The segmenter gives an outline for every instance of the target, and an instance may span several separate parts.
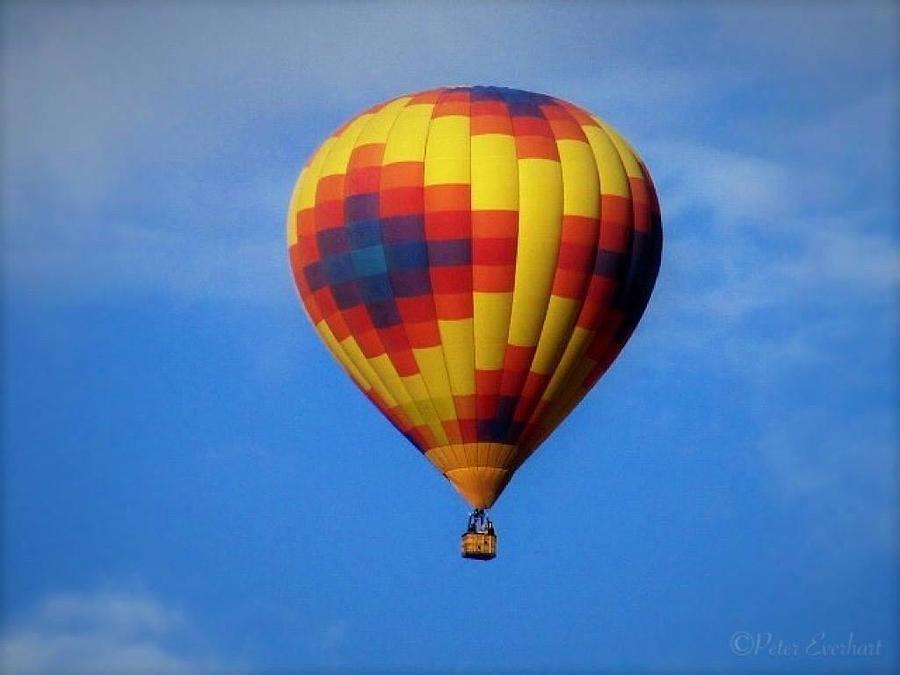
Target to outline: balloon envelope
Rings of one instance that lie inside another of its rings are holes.
[[[609,367],[632,333],[647,304],[659,269],[662,237],[658,203],[648,171],[626,141],[606,123],[575,105],[546,95],[496,87],[452,87],[406,95],[375,106],[344,124],[318,148],[301,172],[290,202],[287,224],[291,265],[303,304],[320,337],[357,385],[394,425],[446,476],[474,508],[490,507],[513,474]]]

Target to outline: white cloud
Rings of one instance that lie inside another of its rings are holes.
[[[750,319],[762,311],[782,310],[790,307],[834,311],[842,307],[854,310],[859,306],[876,305],[889,312],[900,280],[900,245],[888,232],[866,230],[866,217],[848,213],[844,218],[830,220],[798,221],[795,229],[763,244],[746,235],[715,232],[685,237],[671,242],[668,260],[680,286],[673,300],[681,311],[732,322]]]
[[[779,67],[786,63],[808,76],[811,72],[828,78],[830,70],[834,79],[838,79],[850,69],[867,68],[874,61],[890,57],[895,52],[898,12],[896,3],[875,0],[863,6],[828,2],[811,7],[801,3],[786,3],[776,7],[766,3],[716,4],[712,8],[716,36],[727,48],[728,57],[739,60],[752,59],[755,65]],[[835,82],[845,86],[846,82]]]
[[[321,644],[323,650],[329,653],[335,653],[346,640],[349,632],[349,622],[342,620],[337,620],[326,625],[323,630]]]
[[[797,203],[789,168],[772,159],[739,151],[713,147],[691,141],[668,141],[653,143],[644,153],[654,170],[654,178],[663,197],[664,219],[675,219],[703,215],[718,227],[755,226],[766,223],[778,228],[785,216],[796,208]]]
[[[896,302],[900,288],[900,249],[895,222],[897,210],[889,179],[896,161],[888,141],[895,133],[897,88],[885,92],[877,87],[852,100],[845,100],[804,120],[784,114],[776,124],[759,122],[757,138],[733,137],[727,149],[707,141],[658,142],[648,147],[648,161],[655,171],[667,226],[663,268],[645,338],[651,340],[661,369],[689,368],[693,375],[705,365],[742,388],[743,410],[759,427],[746,433],[759,438],[751,457],[762,470],[762,484],[794,520],[802,546],[836,563],[869,558],[874,552],[896,555],[897,443],[896,389],[890,376],[899,364],[896,337],[900,310]]]
[[[712,91],[710,77],[690,70],[628,59],[629,47],[637,36],[673,12],[627,11],[580,6],[542,17],[501,4],[444,7],[396,2],[370,6],[317,4],[211,8],[204,5],[73,5],[51,9],[21,4],[4,5],[0,147],[5,266],[10,287],[22,297],[48,297],[72,303],[153,291],[189,299],[205,290],[209,297],[260,303],[279,293],[275,274],[284,275],[281,220],[295,172],[321,135],[359,107],[402,91],[449,83],[500,83],[553,91],[625,116],[656,113]],[[297,145],[277,157],[261,156],[252,134],[284,134]],[[602,57],[571,66],[571,48]],[[332,120],[313,132],[308,120]]]
[[[218,237],[199,231],[168,230],[121,222],[94,222],[73,220],[71,228],[60,228],[50,244],[55,227],[32,232],[13,239],[7,246],[6,274],[10,291],[21,297],[79,303],[160,292],[183,302],[210,300],[246,303],[257,305],[275,305],[294,295],[285,245],[280,231],[252,238]]]
[[[815,411],[808,411],[770,421],[765,428],[760,444],[760,451],[777,497],[787,502],[792,509],[804,516],[804,534],[814,541],[817,548],[835,554],[857,550],[873,543],[896,551],[897,505],[897,464],[895,455],[898,437],[897,421],[891,414],[865,414],[851,421],[827,419]]]
[[[0,641],[0,662],[5,672],[21,675],[57,675],[61,673],[103,675],[177,675],[215,671],[217,664],[207,656],[199,656],[191,651],[192,630],[185,616],[179,611],[168,607],[148,594],[129,591],[100,591],[86,594],[59,594],[48,596],[27,615],[11,623]]]
[[[73,5],[52,9],[16,4],[6,8],[2,72],[3,154],[16,179],[32,177],[45,192],[86,203],[95,203],[115,187],[119,172],[130,171],[148,161],[178,165],[181,160],[197,158],[233,141],[231,136],[251,122],[270,115],[294,115],[300,120],[323,108],[333,116],[353,114],[356,108],[402,92],[448,83],[509,82],[534,78],[527,66],[560,61],[559,51],[538,46],[529,37],[537,29],[549,32],[546,44],[559,39],[560,23],[539,26],[531,14],[500,5],[460,8],[385,2],[376,6],[319,4],[242,6],[136,4],[124,6]],[[615,44],[628,40],[610,20],[591,27],[592,38]]]
[[[851,287],[863,292],[878,294],[888,303],[892,301],[892,293],[900,282],[900,248],[897,241],[889,232],[868,232],[858,226],[859,220],[851,216],[844,220],[838,220],[810,231],[808,247],[797,260],[786,265],[785,275],[808,287],[819,283],[833,285],[836,289]]]
[[[842,59],[846,51],[819,44],[796,50],[796,25],[809,22],[808,13],[696,10],[715,26],[713,44],[698,44],[695,59],[674,44],[649,42],[653,29],[686,20],[679,11],[656,7],[635,10],[577,4],[539,17],[499,3],[448,7],[410,4],[225,7],[213,13],[206,5],[139,5],[5,6],[2,70],[2,207],[5,235],[3,251],[8,287],[21,297],[50,297],[69,302],[161,292],[180,299],[212,298],[261,304],[292,295],[283,247],[282,218],[293,175],[319,135],[295,130],[312,119],[337,119],[362,104],[401,91],[436,84],[491,81],[553,91],[597,110],[638,141],[660,187],[667,232],[667,265],[687,264],[692,291],[679,295],[684,307],[733,321],[824,283],[882,287],[897,256],[884,232],[862,233],[855,214],[820,235],[815,206],[841,190],[857,193],[866,183],[867,161],[884,168],[886,152],[872,146],[896,117],[896,90],[882,85],[857,100],[840,100],[803,118],[788,109],[777,115],[720,104],[747,83],[748,56],[756,58],[761,45],[783,45],[766,57],[780,61],[781,73],[804,73]],[[856,26],[852,42],[870,41],[863,65],[883,59],[884,28],[867,17],[830,11],[815,12],[814,20],[842,33],[844,25]],[[271,119],[297,118],[288,137],[299,145],[276,157],[258,156],[251,133],[274,134]],[[710,61],[719,43],[729,45],[728,58]],[[693,218],[711,224],[712,233],[690,229]],[[747,32],[747,24],[766,25],[766,30]],[[783,29],[789,36],[758,38]],[[856,254],[875,264],[854,265]]]

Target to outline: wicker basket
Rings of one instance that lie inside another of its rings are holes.
[[[461,544],[462,556],[469,559],[488,560],[495,558],[497,549],[497,539],[495,534],[474,532],[467,532],[462,535]]]

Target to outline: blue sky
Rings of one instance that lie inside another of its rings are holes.
[[[3,234],[3,626],[0,655],[11,670],[54,674],[63,665],[87,672],[161,672],[362,669],[790,672],[891,671],[899,667],[897,568],[898,239],[897,230],[898,10],[887,3],[553,4],[455,2],[394,4],[8,3],[3,6],[0,166]],[[658,286],[642,324],[610,373],[517,477],[494,509],[502,555],[490,564],[472,564],[457,557],[466,505],[343,377],[303,318],[287,266],[282,223],[289,193],[305,157],[337,124],[378,100],[431,85],[499,84],[549,93],[587,107],[618,127],[640,150],[658,183],[666,240]],[[878,657],[768,654],[779,641],[803,649],[822,632],[826,643],[882,643]],[[761,648],[743,657],[733,636],[744,633]]]

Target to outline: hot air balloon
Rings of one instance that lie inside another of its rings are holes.
[[[440,88],[402,96],[372,107],[337,129],[310,157],[293,190],[286,222],[290,261],[303,306],[323,342],[360,389],[394,426],[440,471],[474,509],[462,539],[463,557],[488,560],[496,555],[496,534],[487,513],[517,470],[605,373],[633,332],[649,300],[659,269],[662,241],[659,206],[649,172],[630,145],[607,123],[571,103],[546,95],[506,88],[473,86]]]

